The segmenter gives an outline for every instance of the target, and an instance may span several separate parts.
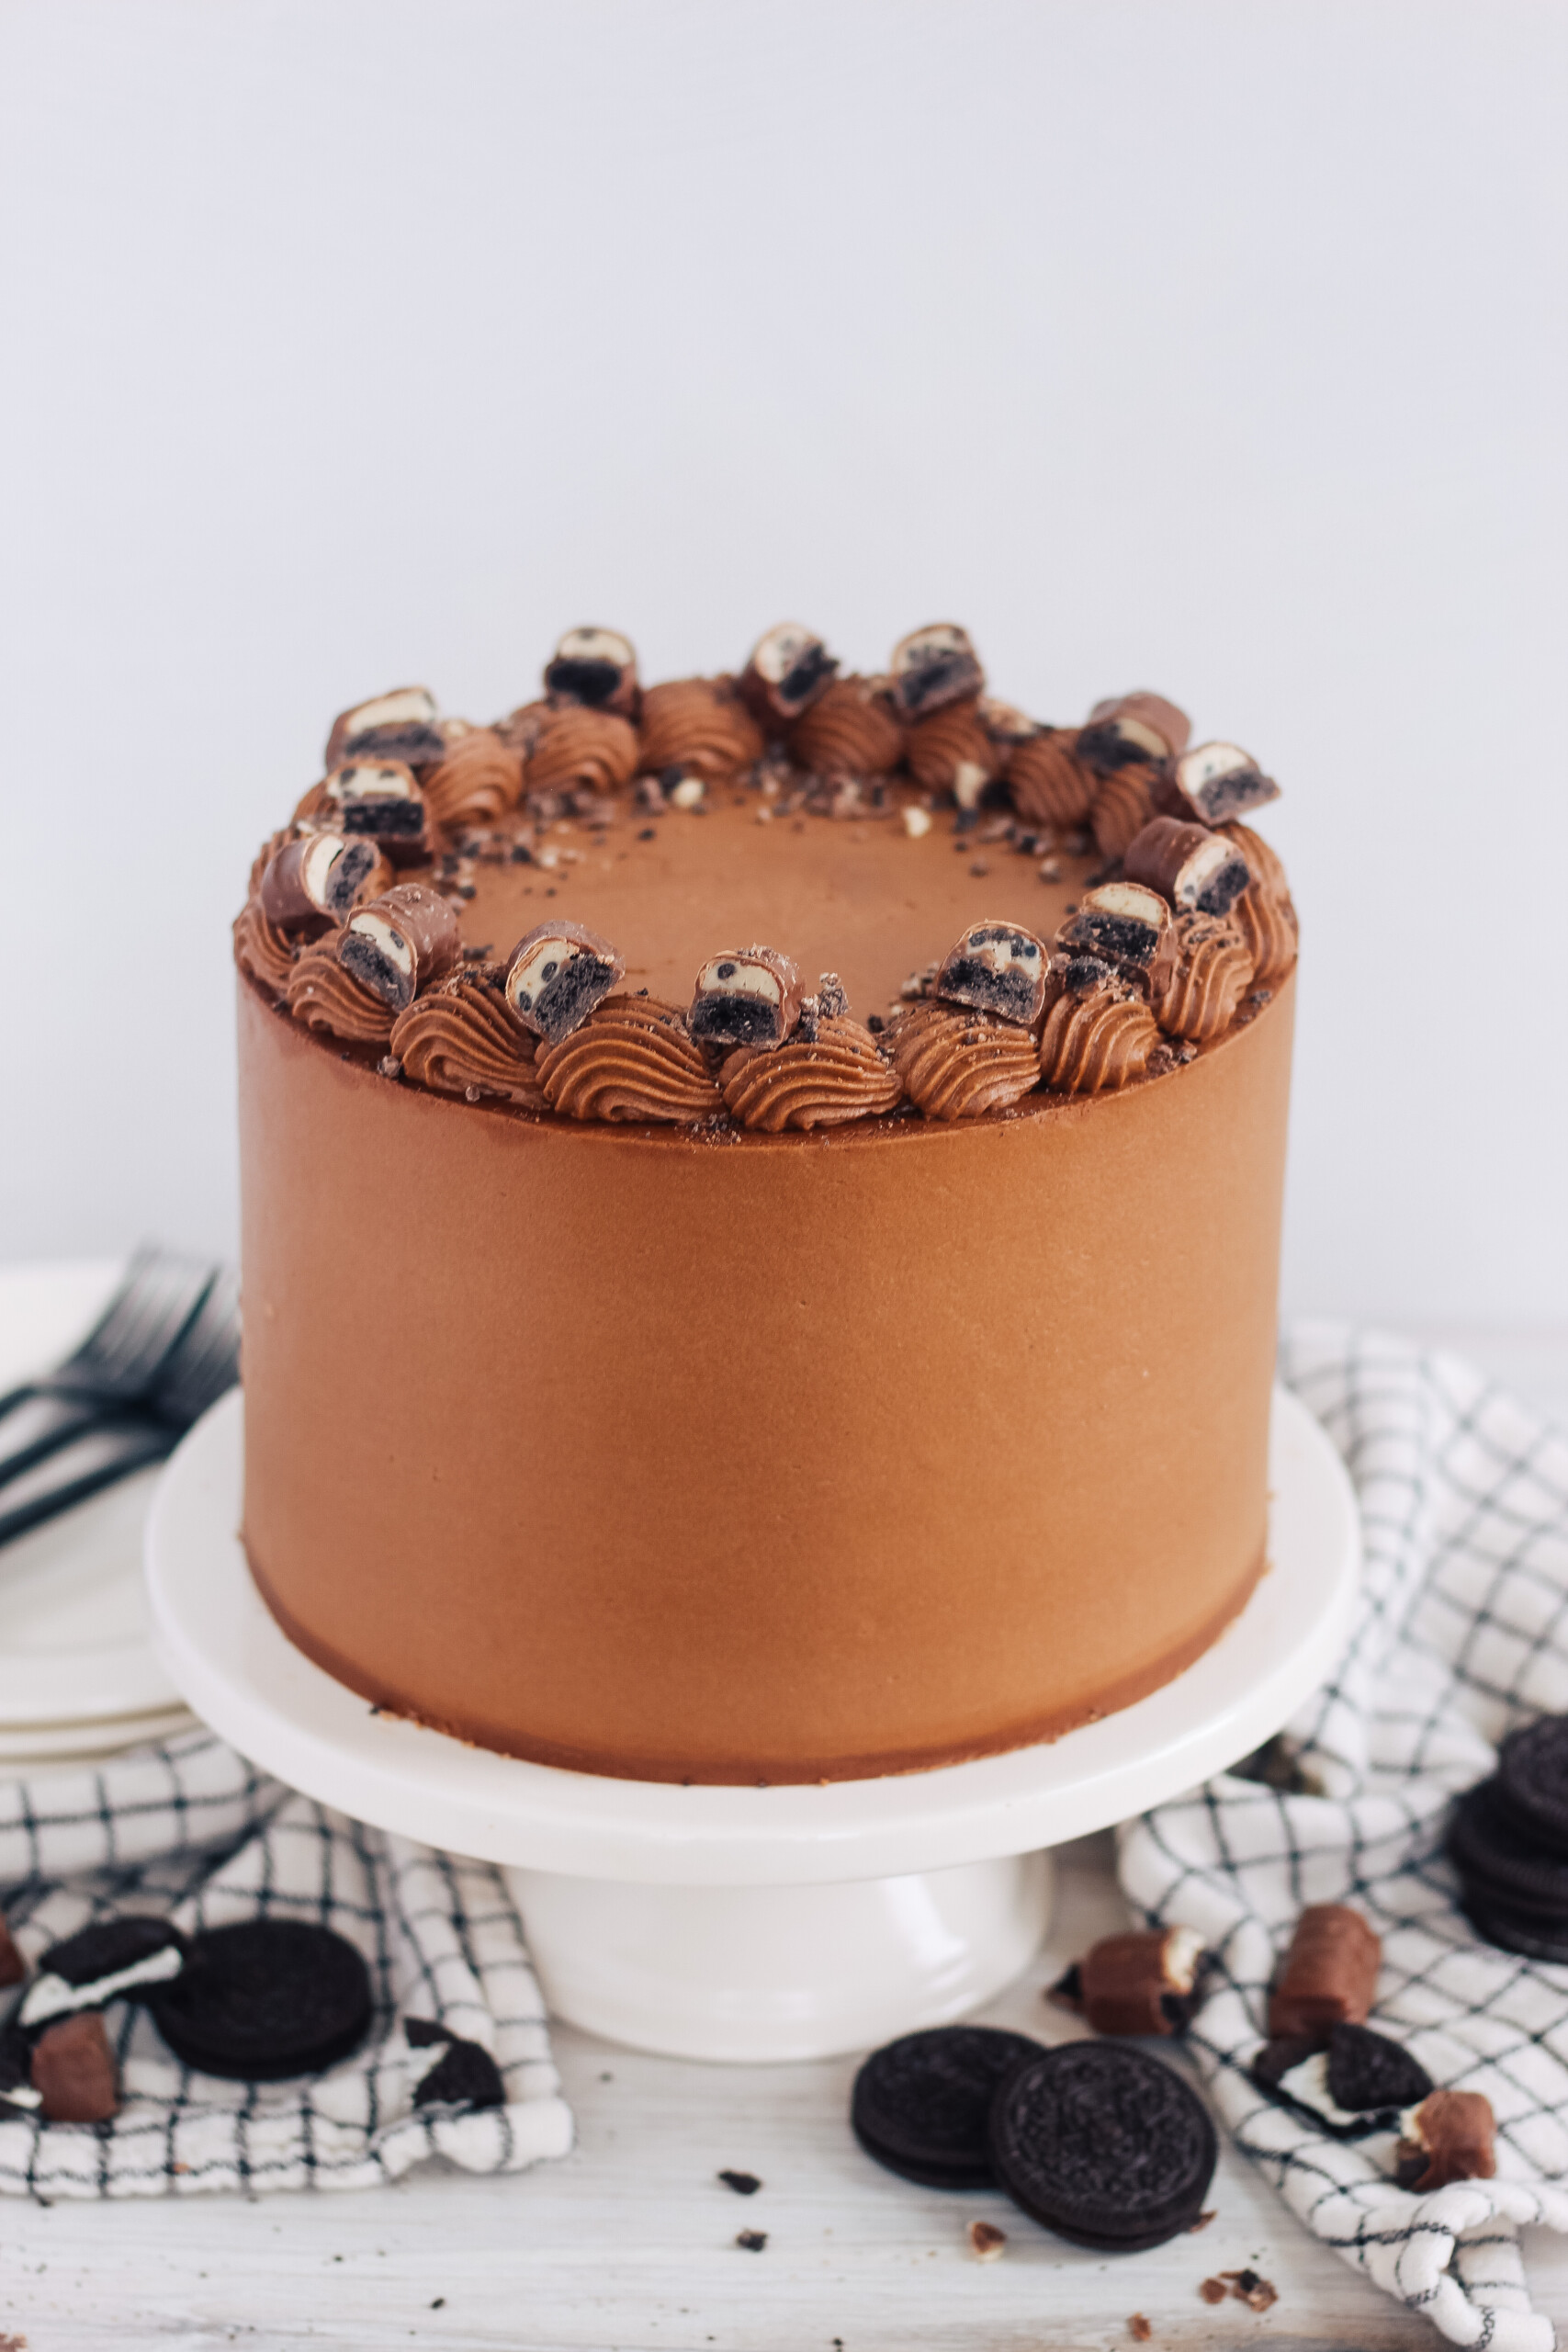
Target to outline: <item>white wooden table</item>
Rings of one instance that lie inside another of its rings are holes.
[[[556,2051],[580,2131],[573,2155],[512,2179],[467,2178],[429,2170],[378,2192],[107,2205],[0,2205],[0,2352],[194,2352],[233,2343],[271,2352],[311,2342],[384,2352],[406,2343],[442,2352],[1042,2352],[1127,2345],[1132,2313],[1147,2316],[1155,2346],[1192,2347],[1265,2343],[1275,2352],[1436,2346],[1436,2331],[1394,2306],[1305,2233],[1245,2161],[1223,2151],[1208,2229],[1143,2255],[1112,2258],[1065,2246],[996,2198],[924,2192],[885,2174],[859,2153],[845,2122],[852,2059],[770,2069],[711,2068],[641,2056],[558,2028]],[[984,2015],[1051,2039],[1059,2023],[1040,1991],[1089,1941],[1123,1922],[1105,1836],[1061,1850],[1057,1915],[1042,1960]],[[1568,1418],[1568,1335],[1422,1333],[1461,1346],[1561,1418]],[[1526,2253],[1538,2305],[1568,2324],[1568,2245],[1532,2232]],[[1197,2295],[1203,2277],[1247,2265],[1274,2282],[1280,2301],[1261,2317],[1234,2301],[1211,2309]],[[964,2229],[977,2216],[1009,2232],[1002,2259],[982,2267],[969,2256]],[[754,2172],[764,2187],[743,2199],[717,2181],[721,2166]],[[761,2253],[735,2245],[740,2229],[767,2233]]]

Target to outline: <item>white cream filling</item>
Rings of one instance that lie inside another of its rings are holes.
[[[696,995],[716,994],[750,996],[774,1006],[782,1004],[784,990],[779,977],[765,965],[750,961],[740,955],[729,954],[710,959],[698,973],[695,990]]]
[[[415,798],[418,789],[412,773],[404,764],[355,761],[340,765],[327,779],[328,790],[338,800],[367,798]]]
[[[17,2017],[25,2030],[87,2006],[96,2007],[135,1986],[166,1981],[181,1973],[185,1960],[179,1946],[169,1943],[135,1963],[83,1985],[73,1985],[58,1974],[47,1973],[36,1979],[22,2002]]]
[[[368,938],[403,977],[412,976],[414,959],[412,947],[388,919],[369,910],[351,917],[349,929]]]
[[[1214,875],[1234,858],[1236,854],[1233,844],[1223,836],[1215,835],[1200,845],[1185,861],[1176,879],[1174,895],[1183,906],[1193,907]]]
[[[525,1012],[532,1010],[545,989],[557,978],[562,967],[585,952],[580,943],[547,938],[537,943],[529,953],[506,977],[506,992],[514,1008]]]
[[[1279,2085],[1280,2090],[1302,2105],[1322,2115],[1328,2123],[1345,2129],[1365,2120],[1365,2110],[1346,2110],[1334,2100],[1327,2083],[1328,2052],[1319,2051],[1283,2075]]]
[[[633,650],[628,639],[615,632],[599,628],[589,627],[568,631],[558,642],[554,658],[558,661],[607,662],[621,668],[630,667],[633,660]]]
[[[921,668],[937,659],[954,653],[969,655],[971,649],[965,631],[954,625],[936,625],[905,639],[895,650],[892,661],[893,674],[899,675]]]
[[[300,886],[312,905],[324,912],[329,910],[329,894],[332,872],[348,844],[343,836],[325,831],[313,835],[304,845],[299,869]]]
[[[1169,756],[1169,745],[1158,732],[1145,722],[1134,718],[1118,717],[1107,723],[1107,730],[1118,739],[1131,743],[1145,752],[1155,760],[1163,761]]]
[[[1178,763],[1177,779],[1181,790],[1193,792],[1224,776],[1255,769],[1257,764],[1251,755],[1234,744],[1216,741],[1199,746],[1186,753]]]
[[[1087,893],[1082,902],[1085,910],[1100,912],[1142,923],[1159,933],[1169,920],[1169,910],[1163,898],[1151,888],[1136,883],[1118,882],[1103,885]]]
[[[1190,1928],[1177,1926],[1167,1931],[1162,1949],[1162,1967],[1168,1982],[1178,1993],[1190,1994],[1195,1982],[1198,1964],[1205,1948],[1201,1936]]]
[[[908,838],[919,839],[931,831],[933,821],[930,811],[917,804],[908,804],[902,809],[902,820]]]
[[[987,769],[976,763],[961,760],[956,763],[953,788],[955,801],[961,809],[971,810],[976,807],[989,779]]]
[[[434,721],[437,708],[434,697],[426,688],[413,687],[397,691],[373,699],[355,708],[346,715],[345,727],[347,734],[355,735],[375,727],[411,724],[429,724]]]
[[[820,642],[812,633],[797,623],[779,624],[759,641],[752,657],[752,662],[758,675],[770,684],[777,685],[790,673],[804,654]]]

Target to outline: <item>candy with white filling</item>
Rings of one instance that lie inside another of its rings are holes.
[[[744,1045],[765,1049],[780,1045],[798,1025],[804,994],[801,974],[791,958],[773,947],[754,944],[747,948],[724,951],[707,959],[697,974],[688,1022],[689,1034],[700,1044],[730,1046]]]
[[[1226,915],[1248,886],[1251,870],[1237,845],[1204,826],[1160,815],[1143,827],[1123,855],[1125,879],[1156,888],[1178,911],[1192,911],[1217,917]]]
[[[1094,706],[1077,743],[1077,755],[1103,771],[1143,763],[1161,763],[1182,753],[1189,741],[1190,729],[1186,714],[1166,698],[1143,689],[1130,694],[1103,700]]]
[[[434,696],[423,687],[405,687],[368,700],[338,715],[329,736],[325,763],[330,771],[350,758],[387,759],[400,762],[415,769],[434,767],[446,754],[446,741],[437,721],[437,707]]]
[[[1175,958],[1175,934],[1168,906],[1159,893],[1144,884],[1125,881],[1105,884],[1086,892],[1076,911],[1058,928],[1056,946],[1111,963],[1126,975],[1156,988],[1162,984]]]
[[[1252,755],[1233,743],[1213,741],[1193,748],[1179,758],[1169,776],[1162,779],[1156,790],[1156,804],[1167,813],[1211,826],[1224,824],[1280,797],[1280,786],[1262,771]]]
[[[637,658],[629,639],[617,632],[593,625],[569,630],[558,642],[544,673],[544,684],[552,703],[579,705],[627,717],[635,716],[639,696]]]
[[[934,624],[911,633],[896,645],[890,662],[891,696],[901,716],[913,721],[951,703],[982,692],[985,683],[984,673],[966,631],[953,624]]]
[[[1051,1990],[1051,1999],[1081,2014],[1096,2032],[1114,2035],[1145,2034],[1171,2035],[1188,2025],[1199,2003],[1198,1982],[1204,1951],[1202,1938],[1193,1929],[1178,1926],[1160,1930],[1116,1934],[1100,1939]]]
[[[325,780],[325,793],[345,833],[367,836],[380,843],[396,864],[420,861],[427,854],[427,820],[423,792],[411,766],[401,761],[348,760],[331,771]]]
[[[338,941],[337,958],[357,981],[398,1012],[412,1002],[420,987],[444,976],[460,961],[461,946],[457,917],[447,900],[422,884],[400,884],[353,914]]]
[[[1300,1915],[1282,1969],[1269,1996],[1268,2022],[1270,2038],[1303,2038],[1326,2047],[1333,2026],[1343,2020],[1364,2024],[1374,2000],[1381,1961],[1381,1939],[1364,1917],[1347,1905],[1327,1904],[1309,1906]]]
[[[612,944],[583,925],[559,920],[536,925],[519,941],[507,964],[502,990],[513,1013],[521,1024],[555,1046],[574,1032],[625,976],[625,961]]]
[[[390,879],[378,843],[370,838],[320,831],[285,844],[269,862],[258,888],[263,911],[270,922],[283,930],[319,929],[344,921],[378,868]]]
[[[754,646],[739,681],[741,695],[753,713],[766,726],[769,721],[790,724],[815,702],[831,682],[840,665],[822,640],[800,624],[788,622],[772,628]]]
[[[951,949],[940,967],[931,993],[952,1002],[968,1005],[1027,1027],[1036,1021],[1043,1008],[1049,957],[1043,942],[1021,926],[990,919],[970,926]]]
[[[1495,2117],[1488,2099],[1480,2093],[1438,2089],[1400,2119],[1401,2134],[1396,2152],[1396,2176],[1398,2186],[1424,2194],[1462,2179],[1495,2177]]]

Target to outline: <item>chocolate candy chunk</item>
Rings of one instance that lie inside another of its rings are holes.
[[[315,1923],[271,1917],[246,1920],[206,1931],[191,1939],[186,1969],[171,1988],[149,2002],[156,2026],[175,2056],[191,2068],[230,2079],[262,2082],[323,2071],[355,2050],[369,2027],[372,2007],[368,1972],[358,1950],[334,1932]]]
[[[325,753],[325,765],[330,771],[349,756],[350,744],[369,736],[410,729],[415,741],[423,741],[427,733],[436,733],[437,705],[428,688],[414,686],[397,689],[355,706],[338,715],[330,732]],[[401,752],[390,755],[401,759]]]
[[[544,673],[544,684],[552,703],[581,705],[626,717],[635,716],[638,699],[637,662],[631,641],[618,632],[589,625],[565,633]]]
[[[114,1999],[144,1999],[179,1975],[186,1962],[186,1941],[178,1929],[163,1918],[141,1915],[130,1915],[92,1924],[47,1950],[40,1957],[36,1974],[17,2010],[17,2023],[29,2033],[63,2016],[101,2007]]]
[[[102,2122],[113,2118],[118,2108],[118,2071],[101,2015],[85,2011],[62,2018],[43,2031],[31,2053],[31,2082],[43,2117],[53,2122]]]
[[[609,943],[584,926],[564,921],[536,925],[517,943],[506,967],[502,988],[508,1005],[521,1024],[554,1046],[574,1033],[625,975],[625,961]]]
[[[1285,1962],[1269,2000],[1269,2037],[1304,2038],[1325,2047],[1334,2025],[1341,2020],[1363,2024],[1373,2003],[1381,1958],[1381,1940],[1360,1914],[1343,1905],[1322,1905],[1302,1911]]]
[[[1439,2090],[1433,2092],[1402,2119],[1401,2138],[1396,2151],[1397,2184],[1423,2194],[1466,2178],[1491,2178],[1495,2175],[1495,2119],[1488,2100],[1479,2093]]]
[[[1053,1997],[1080,2012],[1096,2032],[1115,2035],[1154,2034],[1168,2036],[1186,2027],[1199,2004],[1198,1977],[1203,1952],[1201,1939],[1190,1928],[1174,1927],[1161,1930],[1122,1933],[1100,1939],[1053,1990]]]
[[[933,624],[909,634],[895,647],[890,662],[890,697],[903,718],[920,718],[954,701],[981,693],[985,684],[984,673],[966,631],[954,624]]]
[[[12,1936],[4,1916],[0,1914],[0,1989],[23,1982],[27,1973],[26,1962]]]
[[[792,723],[825,692],[840,666],[822,640],[798,623],[784,623],[769,630],[754,646],[739,682],[742,697],[761,722]]]
[[[753,945],[750,948],[724,951],[707,960],[698,973],[687,1024],[694,1040],[705,1045],[747,1045],[765,1049],[781,1044],[797,1027],[804,994],[801,974],[790,957],[771,947]]]
[[[875,2161],[909,2180],[938,2188],[986,2188],[995,2185],[987,2132],[992,2097],[1014,2069],[1041,2054],[1041,2044],[1026,2037],[989,2028],[960,2025],[933,2029],[906,2036],[872,2053],[858,2072],[852,2095],[851,2123],[860,2143]]]
[[[1177,910],[1219,917],[1227,913],[1249,885],[1250,872],[1245,857],[1233,842],[1205,827],[1166,816],[1154,819],[1134,838],[1123,856],[1125,879],[1156,888]]]
[[[965,1004],[1026,1026],[1032,1025],[1043,1012],[1049,957],[1043,944],[1033,934],[1014,924],[990,920],[971,926],[953,945],[939,968],[932,993],[947,1001]]]
[[[1159,806],[1168,813],[1212,826],[1227,822],[1280,797],[1279,786],[1260,771],[1251,755],[1230,742],[1209,742],[1184,753],[1156,793]]]
[[[1014,2072],[998,2090],[990,2114],[989,2143],[998,2181],[1019,2205],[1044,2226],[1073,2242],[1109,2251],[1137,2251],[1163,2243],[1196,2223],[1217,2161],[1217,2143],[1213,2122],[1198,2097],[1172,2069],[1144,2053],[1112,2042],[1074,2042],[1045,2052]]]
[[[1332,2028],[1326,2050],[1301,2038],[1282,2038],[1268,2042],[1252,2064],[1251,2078],[1268,2095],[1339,2139],[1349,2140],[1395,2127],[1401,2113],[1432,2090],[1430,2076],[1408,2050],[1365,2026],[1342,2021]]]
[[[286,843],[269,862],[262,876],[259,892],[263,910],[269,921],[284,930],[321,929],[346,919],[378,867],[389,881],[389,870],[375,840],[322,831]]]
[[[449,2105],[480,2109],[505,2105],[505,2089],[492,2056],[475,2041],[452,2036],[442,2056],[420,2082],[413,2094],[413,2106]]]
[[[1076,910],[1057,931],[1056,944],[1073,956],[1086,955],[1114,966],[1124,975],[1147,984],[1151,989],[1162,986],[1175,960],[1176,943],[1169,908],[1158,892],[1135,882],[1109,882],[1086,892]]]
[[[325,779],[324,793],[345,833],[370,837],[397,863],[419,862],[428,852],[427,815],[423,790],[412,768],[402,762],[352,759],[333,769]]]
[[[1511,1912],[1538,1916],[1568,1936],[1568,1858],[1542,1847],[1534,1832],[1520,1826],[1495,1777],[1470,1790],[1458,1800],[1448,1835],[1448,1851],[1465,1885],[1467,1894]]]
[[[1077,755],[1105,773],[1122,766],[1168,761],[1184,751],[1190,739],[1190,721],[1179,707],[1163,697],[1145,690],[1100,701],[1094,706],[1076,744]]]
[[[1568,1716],[1543,1717],[1508,1735],[1500,1747],[1497,1781],[1499,1798],[1522,1830],[1533,1836],[1541,1846],[1568,1858]]]
[[[405,1009],[420,988],[439,978],[460,963],[461,944],[457,916],[447,900],[421,884],[400,884],[353,915],[338,941],[337,958],[353,976],[396,1012]]]

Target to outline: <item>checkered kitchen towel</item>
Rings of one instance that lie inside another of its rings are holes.
[[[1289,1335],[1280,1371],[1342,1452],[1359,1498],[1366,1559],[1360,1614],[1337,1672],[1289,1725],[1290,1744],[1323,1794],[1284,1794],[1230,1773],[1125,1826],[1120,1849],[1122,1886],[1151,1923],[1190,1924],[1218,1954],[1222,1971],[1190,2033],[1190,2045],[1227,2126],[1311,2230],[1452,2340],[1508,2352],[1544,2352],[1556,2341],[1551,2323],[1530,2308],[1515,2233],[1522,2222],[1568,2229],[1568,1967],[1529,1962],[1481,1942],[1457,1905],[1457,1881],[1441,1850],[1450,1798],[1492,1770],[1496,1740],[1539,1713],[1568,1711],[1568,1442],[1461,1363],[1394,1339],[1307,1324]],[[1498,2177],[1416,2196],[1393,2186],[1390,2138],[1343,2144],[1260,2098],[1245,2072],[1264,2036],[1267,1985],[1302,1906],[1336,1900],[1355,1904],[1382,1937],[1383,1963],[1373,2024],[1413,2050],[1439,2086],[1483,2091],[1496,2115]]]
[[[121,2062],[123,2106],[112,2123],[72,2126],[0,2113],[0,2191],[45,2199],[149,2196],[205,2190],[366,2187],[395,2177],[433,2154],[472,2172],[514,2171],[570,2148],[573,2126],[550,2056],[545,2012],[515,1912],[498,1871],[359,1825],[263,1777],[207,1731],[197,1731],[103,1766],[0,1784],[0,1902],[28,1958],[94,1920],[133,1910],[168,1916],[187,1931],[265,1914],[326,1924],[357,1946],[369,1966],[377,2015],[361,2052],[316,2078],[252,2087],[188,2071],[171,2055],[142,2009],[121,2006],[107,2014]],[[413,2091],[441,2054],[439,2047],[410,2047],[401,2024],[408,2016],[435,2021],[491,2053],[506,2088],[507,2105],[481,2110],[413,2106]]]

